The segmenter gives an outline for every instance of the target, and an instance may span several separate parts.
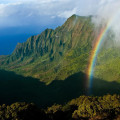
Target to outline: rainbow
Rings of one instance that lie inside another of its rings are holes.
[[[92,95],[92,89],[93,79],[94,69],[97,58],[98,52],[99,54],[100,47],[104,40],[105,36],[111,28],[113,23],[115,23],[117,18],[118,20],[120,16],[120,8],[117,13],[118,14],[116,14],[113,16],[111,16],[112,20],[111,18],[106,25],[104,25],[106,26],[102,28],[98,36],[91,52],[89,60],[86,74],[87,76],[87,87],[86,85],[89,96],[91,93]]]
[[[106,25],[102,28],[98,36],[91,52],[88,64],[86,75],[87,75],[87,79],[86,88],[89,95],[93,94],[92,93],[92,88],[93,80],[94,70],[97,58],[98,52],[99,54],[100,47],[102,44],[106,35],[111,28],[114,23],[116,23],[116,20],[119,20],[120,16],[120,9],[118,9],[118,11],[113,15],[111,15],[111,20],[110,18]]]
[[[88,95],[92,94],[92,90],[93,78],[94,69],[97,58],[98,52],[99,54],[100,47],[104,40],[105,36],[109,30],[111,26],[112,22],[113,21],[109,21],[105,26],[105,27],[101,29],[99,36],[97,38],[92,50],[90,56],[87,69],[87,74],[86,72],[87,78],[87,87],[86,85],[87,89]]]

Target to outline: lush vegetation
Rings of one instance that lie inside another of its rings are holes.
[[[40,79],[40,81],[44,81],[48,84],[54,80],[64,80],[68,77],[74,74],[79,72],[83,72],[85,73],[89,59],[91,51],[98,33],[99,29],[98,28],[95,32],[94,26],[91,21],[91,16],[89,17],[81,17],[74,15],[73,15],[61,26],[57,28],[54,30],[50,29],[46,29],[44,32],[39,35],[30,37],[25,43],[19,43],[16,47],[16,48],[11,55],[7,56],[0,56],[0,69],[4,69],[6,70],[13,71],[18,74],[25,76],[31,76],[31,77]],[[101,49],[99,55],[97,56],[97,60],[95,70],[94,77],[107,81],[115,81],[120,82],[120,62],[119,45],[114,42],[114,35],[112,31],[111,31],[107,33],[103,43],[101,46]]]
[[[94,31],[93,27],[94,27],[92,23],[91,22],[91,17],[81,17],[74,15],[68,19],[62,26],[55,29],[56,30],[47,29],[42,33],[39,35],[30,37],[26,42],[21,44],[19,43],[16,47],[16,48],[12,54],[8,56],[1,56],[0,59],[0,68],[16,72],[18,74],[25,76],[29,76],[40,79],[42,81],[49,83],[54,80],[63,80],[73,74],[81,71],[85,71],[87,64],[89,56],[89,53],[92,47],[91,48],[91,43],[94,37],[93,31]]]
[[[19,103],[15,103],[11,105],[9,105],[11,106],[7,105],[4,104],[0,106],[0,120],[47,120],[46,117],[45,112],[37,108],[34,104]]]
[[[54,30],[50,29],[46,29],[44,32],[39,35],[30,37],[25,43],[19,43],[16,47],[16,48],[11,55],[7,56],[0,56],[0,69],[4,69],[8,71],[13,71],[18,74],[21,75],[26,76],[30,76],[34,78],[41,79],[39,80],[45,82],[48,84],[54,80],[64,80],[68,77],[74,74],[79,72],[83,72],[85,73],[88,63],[90,54],[91,51],[98,33],[98,28],[95,32],[94,30],[94,26],[91,21],[91,17],[81,17],[74,15],[73,15],[60,27],[59,27]],[[94,77],[100,79],[107,81],[115,81],[120,82],[120,62],[119,45],[117,44],[113,41],[114,37],[114,36],[111,30],[106,36],[101,48],[99,55],[97,56],[97,60],[95,70]]]
[[[115,81],[120,82],[120,53],[119,55],[120,48],[112,47],[113,48],[109,48],[105,50],[102,50],[99,54],[98,59],[96,64],[95,73],[95,77],[100,78],[98,79],[103,79],[107,81]]]
[[[3,104],[0,107],[0,120],[39,120],[79,120],[120,120],[120,95],[108,95],[101,97],[80,96],[86,94],[86,90],[85,85],[87,84],[85,71],[88,63],[91,50],[97,35],[95,35],[94,26],[91,21],[91,17],[81,17],[74,15],[68,19],[65,24],[59,27],[54,30],[48,29],[39,35],[30,37],[26,42],[21,44],[19,43],[14,51],[11,55],[5,56],[0,56],[0,104]],[[120,84],[117,82],[120,82],[120,61],[119,46],[115,47],[117,46],[113,43],[114,36],[110,35],[106,36],[105,40],[98,55],[95,69],[93,81],[92,94],[97,96],[102,95],[109,93],[113,94],[116,93],[120,94]],[[43,107],[52,106],[45,109],[41,109],[37,107],[33,104],[19,103],[15,103],[11,105],[7,105],[2,103],[10,104],[17,101],[22,102],[33,102],[39,106]],[[79,96],[80,97],[76,99],[73,99]],[[55,103],[56,105],[50,106]]]
[[[102,97],[99,97],[81,96],[80,97],[71,101],[64,105],[55,104],[52,106],[45,109],[41,109],[37,107],[33,104],[19,103],[15,103],[11,105],[6,105],[4,104],[0,106],[0,119],[3,120],[119,120],[120,118],[120,96],[118,95],[106,95]]]

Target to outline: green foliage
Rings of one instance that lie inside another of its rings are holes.
[[[43,111],[39,109],[33,104],[31,103],[32,104],[20,103],[15,103],[9,106],[6,106],[4,103],[1,107],[0,105],[0,120],[31,120],[38,119],[45,120],[47,119],[44,111]]]
[[[120,114],[120,96],[115,95],[111,96],[112,95],[105,95],[107,96],[99,97],[85,97],[85,96],[79,98],[75,100],[74,101],[75,105],[77,101],[77,103],[78,107],[78,109],[74,111],[73,116],[74,117],[76,117],[76,114],[79,118],[83,117],[81,118],[96,118],[98,115],[98,117],[102,117],[102,119],[112,117],[118,116],[116,115]],[[82,102],[80,102],[78,102],[79,99],[81,101],[81,98],[82,98]],[[72,103],[73,105],[73,100]]]
[[[53,106],[49,107],[46,109],[42,110],[38,108],[33,104],[19,103],[15,103],[9,106],[4,104],[1,106],[0,107],[0,119],[3,120],[40,120],[38,119],[43,120],[80,120],[119,120],[120,116],[120,96],[118,95],[106,95],[102,97],[99,97],[81,96],[80,97],[71,101],[64,105],[62,105],[54,104]]]
[[[54,113],[61,110],[62,108],[62,106],[58,104],[56,104],[50,107],[48,107],[47,112],[50,113]]]

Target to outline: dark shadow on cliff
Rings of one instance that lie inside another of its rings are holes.
[[[120,94],[120,83],[113,81],[114,82],[103,81],[105,80],[96,79],[94,78],[93,82],[92,95],[97,96],[102,96],[108,94],[112,94],[110,95],[116,94]]]
[[[72,99],[78,97],[83,94],[83,82],[84,74],[82,73],[78,73],[72,76],[71,76],[64,81],[58,80],[53,81],[50,85],[46,85],[45,83],[41,82],[37,79],[29,77],[24,77],[20,75],[18,75],[13,72],[2,70],[0,70],[0,104],[7,103],[5,104],[10,104],[14,102],[33,102],[38,105],[43,106],[47,106],[51,105],[55,103],[62,103],[60,104],[67,102]]]
[[[69,77],[65,80],[64,81],[58,80],[53,81],[50,85],[45,85],[45,83],[41,82],[37,79],[36,79],[29,77],[25,77],[18,75],[17,75],[13,72],[3,71],[5,70],[0,70],[0,104],[7,103],[5,104],[10,104],[16,102],[28,102],[26,103],[32,102],[42,107],[49,106],[55,103],[57,103],[62,104],[67,102],[74,98],[78,97],[85,94],[84,82],[85,80],[85,74],[81,72],[75,74]],[[115,82],[106,82],[102,80],[96,79],[94,80],[93,95],[103,95],[108,93],[112,94],[116,93],[120,93],[120,84],[119,84]]]

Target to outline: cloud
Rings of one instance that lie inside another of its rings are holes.
[[[65,22],[65,20],[71,16],[71,15],[76,14],[82,16],[93,15],[93,23],[97,26],[98,26],[102,23],[110,23],[110,26],[114,32],[116,36],[116,41],[120,41],[119,37],[120,33],[120,21],[119,23],[120,17],[120,0],[0,0],[0,36],[2,35],[7,36],[7,34],[11,35],[16,34],[30,34],[32,35],[40,33],[40,31],[45,29],[46,27],[49,28],[56,28],[56,26],[61,25]],[[1,41],[3,41],[3,39],[0,40]]]
[[[63,19],[65,20],[73,14],[84,15],[92,14],[93,10],[93,8],[91,11],[92,5],[94,5],[96,0],[85,0],[87,1],[81,0],[74,0],[76,1],[70,0],[4,0],[6,1],[1,0],[0,3],[0,26],[18,26],[32,24],[36,23],[39,24],[50,24],[48,23],[52,20],[49,19],[54,19],[58,18],[63,20]],[[47,20],[45,19],[48,18]]]
[[[96,27],[97,27],[102,24],[104,25],[107,24],[109,29],[113,31],[115,35],[115,42],[118,41],[120,41],[119,37],[120,33],[120,21],[119,23],[120,17],[120,0],[101,0],[98,5],[98,9],[96,10],[95,17],[93,17],[93,23],[95,23]]]
[[[73,0],[75,1],[71,0],[0,0],[0,25],[1,27],[16,26],[41,25],[46,25],[51,24],[58,20],[64,21],[69,17],[74,14],[76,14],[82,16],[93,15],[98,16],[93,19],[93,20],[96,25],[101,23],[103,20],[107,22],[108,21],[113,18],[114,18],[115,14],[120,14],[118,13],[119,11],[120,1],[118,0]],[[118,29],[118,27],[114,25],[114,29]],[[117,17],[115,22],[116,24],[117,19],[119,20]]]

